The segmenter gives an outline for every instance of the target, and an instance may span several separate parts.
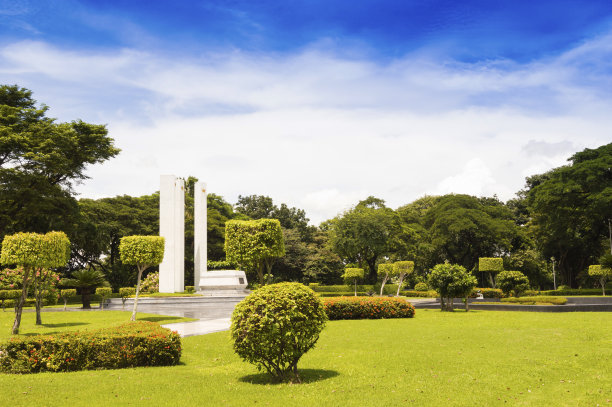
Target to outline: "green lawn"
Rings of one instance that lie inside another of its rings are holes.
[[[87,311],[43,312],[41,316],[43,325],[35,326],[35,312],[27,312],[23,311],[20,329],[20,335],[49,334],[54,334],[63,331],[85,329],[96,329],[129,321],[131,315],[131,311],[103,311],[95,310]],[[4,312],[0,311],[0,339],[4,339],[9,338],[14,320],[14,311],[8,309]],[[137,319],[151,321],[163,324],[177,322],[193,321],[194,319],[143,313],[137,313]]]
[[[442,313],[437,310],[418,310],[415,319],[393,320],[338,321],[328,323],[316,348],[304,357],[300,366],[305,383],[298,385],[269,383],[266,376],[233,354],[227,332],[183,339],[184,349],[181,365],[174,367],[27,375],[0,375],[0,394],[11,406],[52,405],[69,405],[215,406],[219,405],[322,406],[396,406],[400,405],[491,406],[511,405],[556,406],[581,406],[612,405],[612,313],[559,313],[489,312],[483,311]],[[74,313],[84,318],[91,314],[111,317],[112,312]],[[3,322],[2,331],[9,326]]]

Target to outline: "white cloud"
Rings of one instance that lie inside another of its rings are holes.
[[[51,114],[67,121],[76,118],[108,124],[111,135],[123,151],[119,157],[89,171],[92,179],[79,188],[84,196],[141,195],[158,190],[159,174],[195,175],[208,182],[210,190],[234,202],[239,194],[263,194],[304,209],[315,223],[331,217],[371,194],[384,199],[393,207],[405,204],[427,193],[464,193],[492,195],[507,199],[523,186],[524,177],[563,164],[568,156],[584,147],[594,147],[610,142],[612,99],[607,74],[596,68],[600,60],[611,57],[612,51],[606,42],[596,39],[560,56],[522,65],[507,61],[472,64],[445,64],[413,55],[384,64],[364,59],[347,59],[314,47],[290,56],[247,54],[235,51],[179,60],[161,55],[130,49],[103,52],[64,50],[39,42],[20,42],[0,48],[0,74],[5,82],[16,83],[34,90],[37,99],[51,105]]]

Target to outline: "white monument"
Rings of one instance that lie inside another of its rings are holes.
[[[185,222],[184,203],[185,199],[184,180],[179,179],[172,175],[162,175],[160,181],[160,236],[165,237],[165,243],[164,258],[162,262],[159,266],[159,291],[165,293],[184,292],[184,226]]]
[[[184,204],[185,192],[183,180],[171,175],[162,175],[160,186],[160,236],[165,237],[165,253],[163,262],[160,264],[159,283],[160,292],[184,292],[184,225],[185,221]],[[236,270],[225,270],[207,271],[207,201],[206,184],[202,182],[197,182],[194,186],[194,285],[197,291],[206,296],[242,297],[247,293],[247,280],[244,271]]]

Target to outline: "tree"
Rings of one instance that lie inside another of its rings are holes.
[[[520,297],[525,291],[529,289],[529,280],[524,274],[519,271],[506,270],[499,273],[497,278],[499,287],[506,295],[512,294],[516,297]]]
[[[478,259],[478,268],[480,272],[484,272],[488,273],[491,285],[494,289],[496,287],[496,283],[494,275],[502,271],[503,271],[503,259],[498,257],[494,258],[486,257],[482,257]]]
[[[141,282],[142,272],[149,267],[158,265],[162,262],[164,255],[165,238],[158,236],[124,236],[121,240],[119,249],[122,263],[129,265],[136,265],[138,271],[136,291],[135,295],[133,311],[131,318],[132,322],[136,320],[137,305]]]
[[[256,273],[260,284],[264,285],[264,272],[270,276],[272,267],[276,259],[285,255],[285,250],[281,226],[279,221],[275,219],[260,219],[248,221],[230,220],[226,224],[225,248],[227,261],[234,262],[247,271]]]
[[[74,287],[80,290],[82,306],[83,309],[91,309],[91,295],[96,287],[105,287],[109,285],[105,278],[105,276],[102,271],[91,268],[76,270],[72,272],[71,278],[67,278],[60,281],[60,285],[67,287]]]
[[[354,286],[354,295],[357,296],[357,282],[358,280],[362,280],[364,277],[364,270],[360,268],[346,268],[344,274],[343,273],[343,278],[347,284],[351,285],[352,283]]]
[[[612,143],[594,149],[585,149],[569,158],[569,164],[552,170],[547,173],[528,178],[526,187],[523,193],[526,197],[531,220],[529,225],[538,246],[545,258],[555,257],[558,261],[558,269],[565,283],[575,287],[578,272],[585,269],[588,264],[593,264],[603,252],[609,237],[608,220],[612,211]]]
[[[394,265],[390,263],[383,263],[378,265],[378,274],[382,279],[382,281],[380,290],[380,294],[382,297],[383,293],[384,287],[386,283],[394,274]]]
[[[41,312],[43,305],[43,296],[48,298],[53,296],[55,292],[55,287],[60,279],[58,274],[46,268],[42,268],[35,271],[34,275],[33,284],[35,301],[36,319],[36,325],[42,325]]]
[[[69,251],[70,243],[66,235],[62,232],[51,232],[44,235],[33,233],[20,233],[5,236],[2,243],[2,251],[0,257],[0,263],[7,265],[17,265],[23,268],[22,294],[17,303],[15,310],[15,318],[12,330],[12,334],[18,334],[20,325],[22,312],[28,292],[28,289],[34,278],[34,274],[44,268],[57,268],[65,265],[69,258]]]
[[[400,230],[399,218],[393,210],[384,206],[384,201],[370,196],[367,200],[361,201],[353,208],[332,220],[330,231],[330,243],[332,250],[347,262],[360,264],[368,268],[368,278],[369,282],[375,282],[377,278],[376,264],[380,257],[392,251],[392,237],[398,234]]]
[[[404,279],[414,271],[415,265],[414,261],[398,261],[393,264],[394,274],[399,277],[398,286],[396,296],[400,296],[399,295]]]
[[[466,312],[469,308],[467,299],[476,283],[476,278],[468,273],[463,266],[457,264],[446,263],[436,265],[431,272],[428,281],[430,286],[440,293],[441,311],[453,311],[453,297],[465,298],[466,308]]]
[[[602,288],[602,295],[605,296],[605,286],[608,279],[612,278],[612,255],[608,254],[600,259],[603,264],[597,265],[590,265],[588,270],[588,274],[593,277],[597,277]]]
[[[508,253],[512,250],[513,241],[518,235],[517,227],[514,221],[512,212],[495,198],[478,198],[467,195],[455,195],[451,194],[440,197],[436,204],[427,211],[424,224],[428,232],[435,256],[432,260],[439,262],[447,260],[452,263],[459,264],[469,270],[474,269],[479,257],[486,257],[497,256]]]
[[[68,123],[57,123],[54,119],[46,117],[48,106],[37,107],[31,91],[17,86],[1,85],[0,93],[0,237],[5,234],[23,231],[45,233],[53,229],[71,232],[78,210],[72,189],[73,184],[88,178],[84,173],[88,164],[101,163],[117,155],[120,151],[113,146],[114,141],[107,136],[106,126],[89,124],[79,120]]]
[[[309,226],[309,221],[304,210],[289,206],[283,203],[279,207],[274,204],[271,197],[260,195],[243,196],[239,195],[238,201],[235,207],[237,213],[242,214],[254,220],[261,219],[278,219],[282,227],[286,229],[294,229],[298,231],[302,240],[306,241],[310,241],[315,230],[314,226]]]

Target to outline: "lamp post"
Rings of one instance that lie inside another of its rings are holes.
[[[555,256],[551,257],[552,267],[553,274],[553,278],[554,290],[558,289],[557,288],[556,283],[555,263]]]

